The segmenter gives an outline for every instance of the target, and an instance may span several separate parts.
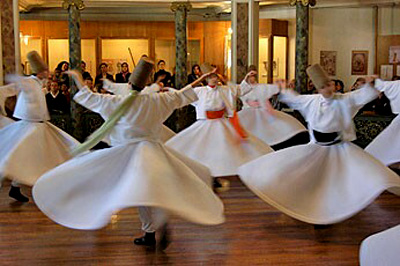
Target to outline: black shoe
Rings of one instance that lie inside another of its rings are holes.
[[[21,193],[20,188],[21,187],[16,187],[11,185],[10,191],[9,192],[9,196],[14,199],[20,202],[29,202],[29,198],[28,198]]]
[[[170,236],[170,232],[168,228],[168,226],[167,224],[163,226],[163,228],[159,231],[161,232],[160,241],[159,245],[161,250],[165,250],[169,245],[171,243]]]
[[[156,244],[155,233],[148,233],[146,232],[144,236],[139,238],[137,238],[134,240],[134,244],[136,245],[147,246],[154,246]]]
[[[216,192],[224,192],[229,190],[230,186],[230,182],[228,180],[221,178],[214,178],[213,185],[213,190]]]

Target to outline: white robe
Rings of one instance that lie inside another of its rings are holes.
[[[71,158],[69,151],[80,143],[63,131],[48,122],[50,118],[47,108],[45,97],[42,91],[42,83],[36,76],[26,77],[13,76],[12,80],[16,83],[4,87],[0,87],[0,90],[12,90],[14,95],[18,95],[14,117],[22,119],[0,130],[0,177],[6,177],[23,184],[32,186],[42,174]]]
[[[379,233],[370,236],[363,241],[360,248],[360,266],[396,266],[400,265],[400,225],[389,229]]]
[[[241,97],[243,104],[243,109],[238,114],[241,122],[245,129],[247,130],[263,141],[272,146],[278,144],[287,140],[302,132],[306,132],[307,130],[297,119],[281,111],[273,110],[271,113],[267,111],[266,103],[273,95],[278,93],[279,91],[276,85],[261,84],[251,85],[244,81],[241,84],[242,87],[247,86],[253,87],[253,90],[249,93]]]
[[[15,89],[13,84],[11,85],[3,86],[0,90],[0,129],[1,129],[10,124],[14,122],[15,121],[9,118],[5,116],[7,116],[5,109],[5,102],[7,98],[15,95]]]
[[[378,79],[375,84],[376,88],[381,91],[387,96],[390,101],[391,107],[393,113],[398,114],[396,118],[392,121],[390,125],[386,128],[367,146],[365,150],[386,165],[389,165],[400,162],[400,94],[400,81],[390,81],[386,82]]]
[[[126,83],[114,83],[106,79],[104,81],[104,89],[117,95],[125,96],[129,94],[132,90],[131,85]],[[176,135],[176,133],[169,128],[167,126],[163,125],[160,137],[161,141],[164,143]],[[160,87],[160,86],[155,83],[150,86],[145,87],[141,92],[141,94],[159,93],[161,88]],[[109,145],[110,143],[107,137],[105,141],[105,143],[106,141]],[[169,91],[174,91],[174,89],[170,88],[169,87]]]
[[[193,104],[196,108],[197,121],[188,128],[179,133],[168,141],[166,145],[187,156],[205,165],[210,169],[213,176],[229,176],[237,174],[237,168],[241,165],[263,155],[273,151],[266,143],[249,133],[247,139],[241,139],[234,128],[226,118],[212,119],[207,119],[206,111],[217,111],[225,108],[229,117],[233,116],[233,110],[238,96],[242,96],[251,91],[251,88],[245,88],[242,90],[237,87],[220,87],[212,88],[207,86],[194,88],[199,100]]]
[[[286,214],[302,221],[314,224],[330,224],[339,222],[353,216],[368,205],[386,189],[400,187],[400,180],[397,175],[373,157],[358,147],[349,142],[356,138],[352,118],[362,106],[377,97],[377,92],[372,88],[367,86],[357,91],[345,94],[336,94],[332,99],[326,99],[321,95],[297,95],[288,91],[281,94],[281,100],[302,113],[309,125],[311,140],[309,144],[292,147],[270,154],[266,155],[240,167],[239,172],[240,178],[255,194],[268,203]],[[342,142],[331,146],[322,146],[316,143],[312,130],[316,130],[323,133],[340,132]]]
[[[199,164],[163,145],[159,140],[163,122],[175,109],[188,104],[197,98],[190,86],[180,91],[157,94],[139,94],[134,100],[131,107],[127,112],[117,123],[110,134],[112,148],[97,151],[81,156],[76,157],[43,175],[33,188],[33,196],[38,207],[54,221],[64,226],[77,229],[97,229],[106,226],[113,213],[128,207],[143,206],[160,208],[193,222],[203,224],[218,224],[224,222],[223,209],[223,204],[211,189],[211,179],[209,171],[205,166]],[[88,88],[82,88],[73,99],[90,110],[99,113],[106,121],[114,110],[120,106],[126,96],[105,95],[92,93]]]

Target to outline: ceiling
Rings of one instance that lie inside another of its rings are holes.
[[[155,20],[162,21],[169,21],[174,19],[170,6],[173,1],[163,0],[151,0],[147,1],[135,0],[84,0],[85,8],[82,12],[82,20],[134,20],[141,21],[146,20],[151,21]],[[21,15],[21,19],[32,20],[67,20],[67,13],[61,8],[63,0],[19,0]],[[189,0],[193,7],[189,15],[189,20],[230,20],[231,1],[203,0]],[[317,7],[342,6],[393,5],[400,5],[400,0],[317,0]],[[260,10],[264,10],[276,8],[289,8],[288,0],[260,0]]]

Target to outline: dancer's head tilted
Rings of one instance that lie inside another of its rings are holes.
[[[335,83],[328,75],[319,64],[315,64],[307,68],[307,73],[317,90],[319,94],[320,94],[325,98],[330,98],[334,95],[335,89]]]
[[[148,58],[142,57],[135,68],[133,72],[129,78],[129,84],[131,84],[133,90],[139,91],[143,90],[146,85],[149,78],[153,70],[154,66],[154,62]]]
[[[215,71],[216,68],[211,65],[210,63],[206,62],[204,62],[200,67],[203,73],[212,73],[207,76],[206,80],[209,86],[214,86],[218,85],[219,80],[219,76],[218,75]]]
[[[37,51],[32,51],[27,54],[27,59],[31,67],[33,74],[35,74],[39,79],[43,80],[48,78],[49,73],[47,64],[46,64],[38,53]]]

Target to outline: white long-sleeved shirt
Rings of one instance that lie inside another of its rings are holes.
[[[111,146],[124,144],[138,139],[159,140],[163,123],[172,113],[174,109],[182,107],[189,104],[198,99],[191,86],[188,86],[181,90],[163,93],[153,93],[149,94],[143,93],[139,93],[132,103],[132,107],[122,117],[110,133]],[[127,95],[111,95],[94,93],[84,86],[75,96],[74,100],[94,112],[99,113],[106,121],[113,112],[123,102]]]
[[[280,100],[286,103],[292,108],[300,111],[308,123],[308,127],[310,131],[315,130],[324,133],[340,132],[343,141],[352,141],[356,139],[356,135],[353,120],[358,111],[364,105],[376,98],[379,93],[368,84],[359,90],[343,94],[334,94],[334,96],[330,98],[324,98],[321,94],[309,95],[299,95],[292,91],[287,90],[282,92],[280,95]],[[310,137],[315,141],[312,132]]]
[[[132,91],[132,87],[130,84],[126,83],[115,83],[106,79],[103,82],[103,88],[110,92],[111,92],[115,95],[127,95]],[[155,93],[160,92],[161,88],[158,84],[154,83],[149,86],[147,86],[140,92],[143,94],[151,93]],[[171,88],[169,88],[169,92],[170,91],[174,90]]]
[[[240,86],[235,85],[227,86],[217,86],[213,88],[209,86],[201,87],[193,88],[199,99],[198,101],[192,104],[196,109],[196,113],[197,119],[207,119],[206,111],[218,111],[226,109],[228,116],[231,117],[233,116],[233,109],[235,108],[236,102],[237,97],[243,96],[250,92],[253,88],[244,81]]]
[[[400,81],[384,81],[378,78],[375,82],[375,86],[379,91],[383,92],[390,101],[391,107],[393,113],[398,114],[400,113]]]
[[[50,120],[50,118],[47,107],[45,96],[42,89],[43,85],[43,81],[42,81],[35,76],[25,77],[12,75],[7,77],[8,80],[13,82],[12,84],[2,87],[0,87],[0,91],[6,92],[9,96],[18,95],[17,101],[13,117],[20,119],[35,122],[40,122]]]
[[[254,103],[258,103],[258,107],[265,108],[266,108],[266,103],[271,97],[279,92],[279,89],[277,85],[271,84],[250,84],[246,82],[242,82],[241,86],[249,86],[253,88],[249,93],[241,97],[241,99],[243,103],[243,109],[252,108],[254,108]],[[249,105],[253,103],[253,106]]]

